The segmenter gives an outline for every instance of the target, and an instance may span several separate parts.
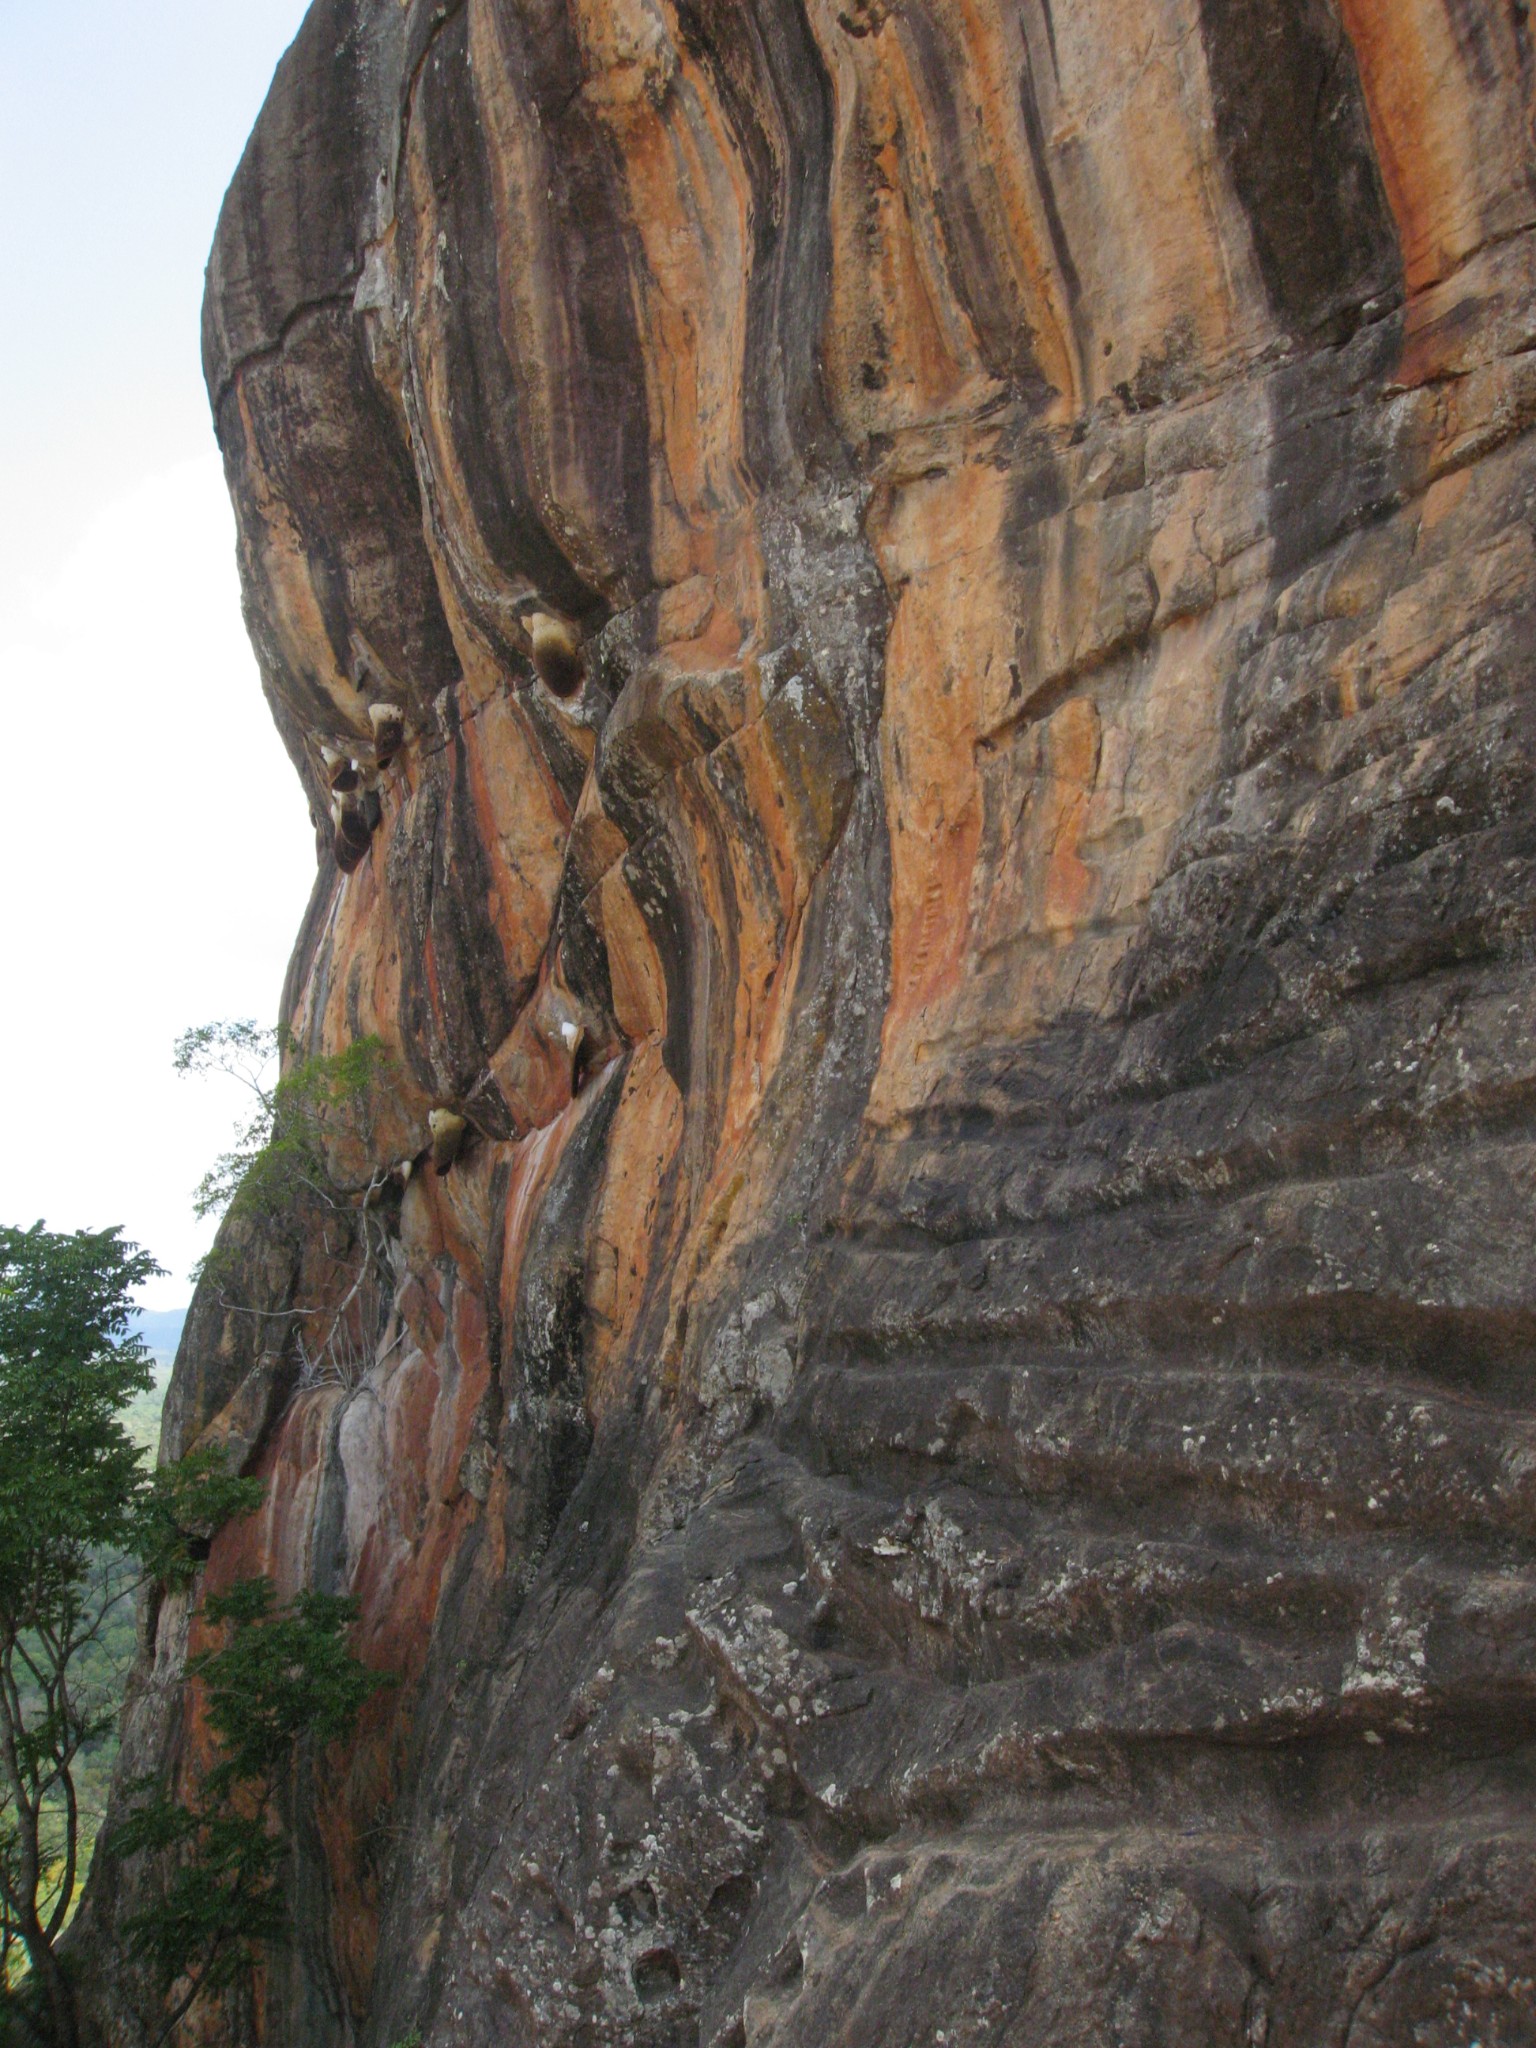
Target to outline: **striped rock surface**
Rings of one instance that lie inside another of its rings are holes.
[[[400,1681],[291,1791],[297,1938],[183,2038],[269,2048],[683,2048],[1511,2048],[1536,2041],[1536,697],[1536,60],[1522,0],[315,0],[227,197],[209,272],[204,349],[263,685],[320,827],[319,871],[282,1005],[301,1052],[382,1040],[389,1074],[341,1144],[340,1179],[421,1162],[377,1212],[387,1276],[341,1370],[306,1373],[293,1333],[348,1280],[319,1242],[230,1226],[240,1279],[199,1295],[167,1408],[170,1450],[222,1439],[269,1482],[263,1514],[215,1540],[203,1587],[252,1570],[358,1596],[361,1652]],[[175,1597],[147,1615],[124,1766],[193,1770],[203,1734],[181,1670],[196,1621]],[[365,859],[345,875],[332,857],[323,749],[367,758],[371,702],[404,711]],[[101,1859],[80,1944],[106,2039],[138,2042],[121,1921],[143,1876]],[[535,610],[582,643],[580,687],[559,695],[531,660]],[[450,1173],[425,1156],[431,1109],[469,1126]]]

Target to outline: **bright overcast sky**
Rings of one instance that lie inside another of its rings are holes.
[[[208,1232],[191,1217],[190,1191],[228,1136],[235,1104],[227,1094],[171,1074],[171,1043],[187,1024],[247,1014],[271,1022],[313,872],[313,842],[297,782],[268,719],[241,620],[230,516],[201,380],[197,336],[202,273],[219,205],[277,61],[303,17],[304,0],[0,0],[0,271],[7,289],[0,350],[0,672],[8,769],[0,811],[4,962],[0,983],[0,1222],[65,1229],[120,1224],[169,1270],[143,1297],[147,1307],[181,1307]]]

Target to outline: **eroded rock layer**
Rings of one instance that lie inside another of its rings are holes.
[[[388,1284],[329,1370],[298,1340],[348,1282],[329,1242],[236,1230],[241,1276],[199,1296],[168,1408],[170,1450],[221,1437],[269,1482],[265,1513],[215,1541],[206,1586],[252,1569],[359,1597],[363,1654],[397,1675],[348,1755],[308,1765],[292,1801],[300,1938],[191,2030],[205,2043],[693,2048],[1154,2048],[1509,2048],[1536,2040],[1536,1286],[1532,918],[1536,918],[1536,264],[1532,36],[1519,0],[315,0],[227,198],[209,274],[204,349],[267,696],[315,807],[321,864],[283,1003],[300,1052],[379,1038],[389,1062],[335,1168],[356,1189],[414,1158],[378,1207]],[[187,1602],[154,1613],[127,1730],[128,1767],[195,1768]],[[86,1918],[107,1958],[137,1877],[103,1862]],[[405,737],[375,781],[373,704],[397,706]],[[467,1123],[451,1170],[427,1154],[434,1108]],[[372,785],[330,803],[338,756]],[[109,2037],[136,2038],[106,1973]]]

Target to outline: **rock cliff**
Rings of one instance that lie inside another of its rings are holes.
[[[600,2048],[1103,2048],[1511,2048],[1536,2041],[1536,985],[1536,149],[1536,72],[1524,0],[314,0],[230,188],[209,270],[203,347],[266,694],[317,818],[319,870],[282,1003],[300,1053],[378,1037],[390,1064],[346,1141],[350,1186],[414,1158],[377,1207],[382,1283],[326,1370],[299,1343],[349,1274],[314,1233],[231,1229],[238,1274],[199,1293],[166,1412],[170,1450],[222,1437],[269,1483],[264,1513],[215,1541],[206,1583],[249,1570],[358,1595],[362,1654],[398,1675],[347,1756],[316,1760],[293,1795],[299,1939],[187,2034],[240,2048]],[[147,1618],[124,1766],[184,1768],[200,1737],[182,1682],[188,1603]],[[127,2048],[126,1872],[100,1861],[85,1917],[102,2027]],[[451,1170],[427,1154],[432,1110],[467,1121]]]

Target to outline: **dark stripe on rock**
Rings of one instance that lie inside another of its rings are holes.
[[[1330,328],[1349,333],[1369,300],[1398,301],[1403,291],[1403,258],[1374,148],[1353,50],[1330,0],[1200,0],[1201,22],[1221,152],[1248,220],[1274,317],[1297,337]]]
[[[826,313],[831,271],[829,212],[834,116],[832,86],[801,0],[678,0],[678,25],[685,48],[705,71],[718,97],[750,182],[753,243],[742,388],[748,466],[759,489],[792,480],[831,430],[820,385],[818,353]]]
[[[1044,408],[1053,391],[1040,367],[1012,268],[985,220],[966,172],[974,135],[974,116],[960,107],[956,83],[959,59],[944,43],[937,23],[921,8],[904,13],[901,26],[915,48],[914,81],[923,98],[936,145],[932,203],[944,246],[949,284],[969,321],[988,373],[1009,385],[1033,408]],[[1042,195],[1049,189],[1043,149],[1036,163]]]
[[[532,977],[514,977],[490,911],[493,879],[469,780],[456,697],[450,693],[440,701],[447,748],[426,758],[422,783],[390,848],[390,885],[402,904],[400,1029],[407,1058],[418,1083],[429,1093],[463,1094],[483,1067],[486,1048],[503,1044],[532,988]],[[429,996],[432,974],[437,984],[438,1009]]]
[[[243,413],[232,392],[220,409],[220,433],[245,534],[263,530],[266,494],[275,493],[299,532],[336,667],[345,675],[351,671],[354,627],[389,668],[391,685],[410,689],[420,711],[459,675],[458,661],[422,533],[422,507],[415,469],[391,411],[370,373],[361,333],[349,311],[328,308],[293,327],[280,351],[242,373],[248,401]],[[281,613],[281,605],[258,579],[260,555],[243,550],[251,612]],[[262,488],[252,486],[243,417],[253,419]],[[322,723],[330,713],[330,698],[320,693],[313,706]]]

